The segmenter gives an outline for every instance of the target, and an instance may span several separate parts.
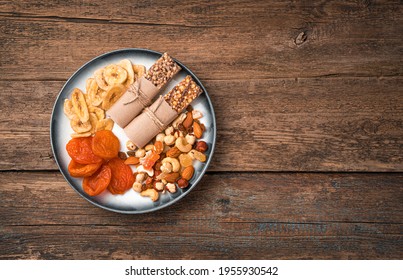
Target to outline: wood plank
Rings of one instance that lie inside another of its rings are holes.
[[[0,229],[0,258],[75,259],[99,258],[136,259],[168,259],[174,257],[188,259],[212,259],[216,258],[231,259],[309,259],[348,258],[382,259],[402,258],[400,244],[402,236],[402,174],[324,174],[260,173],[242,174],[238,173],[210,174],[183,200],[158,212],[135,216],[113,213],[94,207],[77,195],[57,172],[0,172],[0,208],[0,218],[2,222]]]
[[[204,81],[215,108],[217,123],[217,144],[210,171],[403,171],[403,94],[401,90],[403,83],[403,78],[342,78],[222,81],[224,80]],[[55,98],[63,83],[56,81],[26,81],[20,82],[0,81],[0,138],[1,170],[57,170],[52,158],[49,135],[49,120]]]
[[[83,5],[74,3],[62,5],[45,4],[5,3],[0,16],[0,69],[3,79],[53,79],[64,80],[81,65],[95,56],[114,49],[130,47],[140,47],[169,52],[187,65],[203,79],[239,79],[334,76],[390,76],[402,74],[402,42],[403,24],[401,15],[402,7],[398,2],[383,1],[369,4],[323,2],[319,4],[290,4],[287,0],[276,5],[267,0],[251,5],[241,1],[235,1],[234,5],[223,3],[186,4],[182,9],[173,8],[182,16],[175,16],[169,2],[161,6],[165,20],[159,18],[155,5],[149,5],[145,2],[125,9],[125,5],[114,5],[105,15],[101,6]],[[80,17],[68,19],[72,16]]]

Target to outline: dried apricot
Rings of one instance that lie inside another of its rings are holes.
[[[111,180],[112,175],[111,170],[111,169],[108,165],[104,164],[98,171],[91,176],[87,177],[84,178],[83,183],[83,189],[88,195],[93,196],[99,195],[101,193],[107,188]]]
[[[87,177],[93,175],[99,168],[102,164],[102,162],[90,164],[82,164],[78,163],[73,160],[71,160],[68,166],[68,170],[71,176],[74,177]]]
[[[113,194],[122,194],[132,187],[135,180],[135,178],[130,167],[124,163],[124,161],[119,158],[113,158],[106,164],[111,168],[112,174],[110,182],[108,186],[108,190]]]
[[[102,162],[102,158],[94,154],[92,150],[92,137],[82,137],[80,138],[74,138],[69,141],[66,146],[66,148],[67,152],[72,159],[76,162],[82,164],[90,164]]]
[[[119,139],[115,136],[113,132],[109,130],[102,130],[96,132],[92,140],[92,149],[94,154],[100,157],[108,160],[118,156],[120,145]]]

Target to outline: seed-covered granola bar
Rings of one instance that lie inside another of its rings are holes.
[[[197,97],[201,94],[202,90],[196,83],[189,74],[188,76],[171,90],[169,93],[164,96],[164,98],[169,105],[176,111],[179,113],[184,109]]]
[[[145,74],[145,78],[153,83],[157,88],[161,88],[165,86],[171,79],[175,75],[181,70],[181,67],[177,64],[175,62],[167,53],[164,53],[149,69]]]

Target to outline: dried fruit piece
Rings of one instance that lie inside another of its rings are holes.
[[[103,109],[96,107],[95,107],[91,105],[91,106],[88,107],[89,113],[95,113],[95,114],[97,117],[98,121],[103,120],[105,117],[105,113]]]
[[[115,85],[118,84],[123,84],[126,80],[128,75],[126,70],[120,66],[113,64],[111,64],[104,68],[103,75],[104,79],[109,86]]]
[[[89,121],[91,125],[91,129],[90,132],[91,134],[95,133],[98,121],[98,119],[96,115],[94,114],[96,113],[90,113]]]
[[[74,116],[76,116],[71,100],[67,99],[65,99],[64,102],[64,108],[63,106],[64,113],[69,119],[73,119]]]
[[[83,181],[83,189],[88,195],[93,196],[99,195],[101,193],[107,188],[110,183],[112,177],[112,173],[111,169],[108,165],[104,164],[97,172],[92,175],[88,177],[85,177]]]
[[[81,90],[77,88],[75,88],[72,93],[71,97],[71,101],[75,112],[79,119],[84,123],[88,121],[89,119],[89,114],[86,102],[83,94]]]
[[[102,164],[102,162],[90,164],[80,164],[73,160],[71,160],[68,166],[68,168],[69,174],[73,177],[87,177],[93,175],[99,168]]]
[[[135,157],[128,157],[125,161],[124,163],[128,165],[134,165],[139,164],[139,158]]]
[[[106,164],[111,168],[112,174],[110,182],[108,186],[108,190],[113,194],[122,194],[132,187],[135,180],[134,176],[131,169],[128,165],[124,164],[124,161],[118,158],[113,158]]]
[[[103,68],[96,71],[95,70],[94,76],[97,83],[100,88],[106,91],[109,87],[105,81],[103,75],[104,70]]]
[[[152,151],[150,154],[146,155],[144,159],[141,162],[142,166],[143,164],[144,169],[152,169],[152,168],[156,162],[160,157],[160,155]]]
[[[107,119],[103,119],[97,122],[96,129],[96,131],[107,130],[112,130],[114,125],[114,121],[112,119],[108,118]]]
[[[119,152],[118,155],[119,158],[123,160],[126,160],[128,158],[126,153],[124,152]]]
[[[193,132],[196,137],[197,139],[198,137],[198,139],[202,137],[203,131],[199,123],[195,122],[193,124]]]
[[[78,163],[83,164],[87,164],[98,163],[102,161],[102,158],[94,154],[92,150],[92,137],[83,137],[79,138],[74,138],[69,141],[66,146],[66,149],[69,155],[72,159]]]
[[[205,162],[206,160],[206,155],[205,155],[202,153],[194,149],[193,149],[187,154],[189,155],[193,158],[196,159],[201,162]]]
[[[145,66],[141,65],[139,65],[133,64],[132,69],[133,67],[133,70],[137,77],[138,80],[140,78],[145,74],[146,70]]]
[[[164,149],[164,145],[163,142],[159,141],[155,141],[154,146],[154,150],[157,154],[161,154],[162,153]]]
[[[87,132],[83,133],[74,133],[70,135],[72,138],[76,138],[87,137],[91,136],[91,132]]]
[[[191,164],[190,166],[188,166],[183,170],[181,174],[182,178],[189,181],[193,176],[194,172],[194,168]]]
[[[119,139],[115,136],[113,132],[109,130],[102,130],[96,132],[92,140],[92,149],[95,155],[96,155],[105,159],[111,159],[118,156],[118,153],[120,149],[120,144]]]
[[[104,110],[108,110],[124,93],[126,88],[122,85],[118,84],[113,86],[108,90],[103,98],[102,107]]]
[[[99,91],[99,87],[97,83],[94,79],[92,79],[89,84],[87,90],[87,94],[90,100],[91,105],[94,106],[99,106],[102,102],[103,101]]]
[[[123,59],[125,60],[122,60],[116,65],[120,66],[126,70],[127,74],[126,86],[128,86],[134,83],[135,77],[135,75],[131,61],[127,59]]]
[[[90,121],[82,122],[76,114],[70,121],[70,125],[73,130],[78,133],[83,133],[88,132],[90,131],[92,127]]]
[[[193,164],[193,160],[191,156],[187,154],[181,154],[179,157],[180,164],[184,167],[187,167],[192,165]]]

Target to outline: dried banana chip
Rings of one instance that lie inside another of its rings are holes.
[[[100,88],[104,90],[108,90],[108,86],[104,79],[103,74],[104,70],[103,68],[94,72],[94,76],[97,83]]]
[[[71,100],[67,99],[65,99],[64,102],[64,114],[70,119],[71,119],[75,116],[76,116]]]
[[[97,82],[93,79],[90,84],[88,88],[88,92],[87,92],[89,96],[91,101],[91,105],[95,106],[99,106],[102,102],[103,101],[101,96],[97,93],[99,93],[99,88]]]
[[[76,88],[72,91],[71,101],[75,112],[78,117],[83,123],[88,121],[89,119],[89,115],[87,106],[86,101],[84,95],[80,89]]]
[[[88,108],[90,113],[95,113],[96,116],[98,120],[101,120],[105,118],[105,113],[103,109],[97,107],[91,106]]]
[[[83,133],[75,133],[71,134],[72,139],[73,138],[86,137],[87,137],[91,136],[91,132],[87,132]]]
[[[122,85],[114,85],[116,86],[112,86],[107,92],[103,99],[102,105],[102,109],[107,110],[122,96],[125,91],[126,88]]]
[[[104,79],[109,86],[117,85],[118,84],[122,84],[126,81],[128,76],[127,72],[123,67],[113,64],[111,64],[104,68],[103,75]]]
[[[82,122],[79,118],[78,116],[75,116],[70,122],[71,127],[75,132],[80,133],[88,132],[90,131],[92,127],[90,121]]]
[[[98,121],[96,129],[96,131],[105,130],[112,130],[114,125],[114,121],[112,119],[108,118],[106,119],[105,119]]]
[[[137,79],[141,78],[145,73],[146,71],[146,67],[143,65],[141,65],[133,64],[133,70],[137,77]]]
[[[98,124],[98,119],[95,113],[90,113],[89,122],[90,120],[91,128],[90,133],[93,134],[96,132],[97,122]]]
[[[135,79],[135,74],[133,69],[132,64],[129,59],[124,59],[118,63],[118,66],[120,66],[126,70],[127,74],[127,79],[125,84],[127,87],[134,83]]]

